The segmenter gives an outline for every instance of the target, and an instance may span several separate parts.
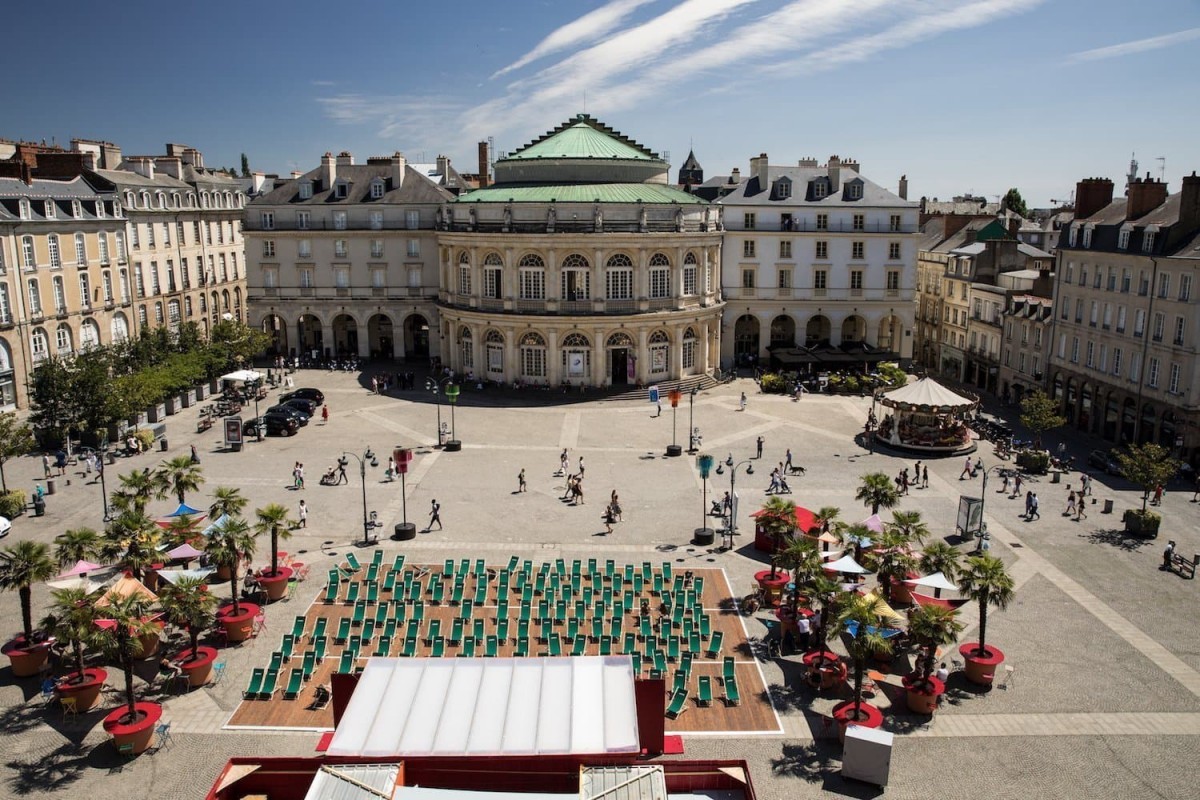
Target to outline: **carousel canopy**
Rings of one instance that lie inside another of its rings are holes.
[[[222,381],[243,382],[252,382],[257,381],[262,378],[262,374],[256,371],[243,369],[226,374],[220,377]]]
[[[867,574],[868,570],[856,562],[851,555],[846,555],[836,561],[831,562],[823,565],[824,571],[843,573]]]
[[[203,510],[192,508],[185,503],[181,503],[175,510],[166,516],[171,517],[177,517],[189,515],[203,514]]]
[[[886,406],[907,410],[948,413],[952,411],[970,408],[977,405],[977,400],[962,396],[944,387],[931,378],[923,378],[897,389],[884,393],[880,398],[880,402]]]
[[[959,587],[947,579],[941,571],[930,575],[919,578],[903,581],[908,585],[925,587],[946,590],[957,591]]]

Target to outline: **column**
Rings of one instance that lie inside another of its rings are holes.
[[[357,342],[357,351],[359,358],[366,360],[370,357],[370,332],[369,325],[364,325],[355,320],[355,327]]]
[[[511,327],[504,329],[505,343],[505,347],[503,381],[507,383],[517,380],[520,374],[517,358],[517,344],[515,331]]]
[[[683,335],[686,324],[682,325],[678,324],[672,330],[672,339],[670,349],[670,364],[669,375],[672,380],[680,380],[683,376],[682,358],[683,346]]]
[[[592,358],[592,385],[598,387],[604,386],[606,380],[607,352],[603,328],[595,328],[590,332],[593,345]]]
[[[331,357],[335,357],[336,345],[334,338],[332,323],[322,322],[322,330],[321,340],[319,344],[319,350],[318,357],[323,357],[327,351]]]
[[[559,344],[561,333],[556,329],[551,329],[544,332],[547,339],[547,379],[551,387],[557,387],[561,380],[561,352]]]
[[[635,376],[635,382],[642,385],[648,385],[650,381],[650,367],[647,340],[648,340],[648,330],[644,327],[638,331],[637,338],[637,362]]]
[[[710,362],[710,340],[712,335],[710,325],[706,323],[702,327],[698,338],[699,344],[699,362],[701,366],[701,371],[707,373],[712,371],[713,366]]]

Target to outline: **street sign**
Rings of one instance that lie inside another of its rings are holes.
[[[411,449],[399,448],[395,448],[393,452],[393,458],[396,470],[400,474],[406,474],[413,457],[413,453]]]
[[[657,386],[653,386],[649,388],[649,402],[652,403],[657,404],[660,399],[659,390]]]

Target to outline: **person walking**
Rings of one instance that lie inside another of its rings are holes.
[[[583,479],[585,472],[584,457],[581,455],[578,462],[578,475],[581,481]]]
[[[661,399],[657,399],[656,404],[657,410],[656,417],[661,417],[662,413],[662,408]]]
[[[919,482],[921,478],[922,472],[922,462],[919,460],[915,463],[913,476],[914,480],[914,484]]]
[[[969,456],[967,456],[965,462],[962,472],[960,474],[959,481],[964,480],[972,475],[972,462]]]
[[[389,482],[394,481],[395,469],[395,465],[394,456],[389,456],[387,468],[385,474],[385,479]]]
[[[1164,491],[1164,486],[1160,483],[1155,486],[1153,496],[1151,503],[1156,506],[1160,506],[1161,504]]]
[[[1066,509],[1063,516],[1070,516],[1074,514],[1076,510],[1076,494],[1068,485],[1069,492]]]
[[[1025,512],[1024,516],[1028,519],[1030,516],[1032,508],[1032,491],[1026,493],[1025,500]]]
[[[343,454],[337,461],[338,467],[338,478],[334,485],[338,485],[342,483],[348,483],[348,478],[346,472],[346,468],[348,464],[348,461]]]
[[[1030,522],[1035,518],[1040,519],[1039,502],[1036,493],[1030,492],[1030,506],[1028,518]]]
[[[613,531],[613,524],[615,520],[615,516],[611,504],[606,509],[602,517],[602,519],[606,527],[606,534],[611,534]]]
[[[51,462],[49,454],[44,454],[42,459],[42,463],[44,471],[44,477],[47,479],[51,477]]]
[[[929,488],[929,482],[928,467],[926,464],[922,469],[922,488],[925,489]]]
[[[437,523],[439,530],[444,529],[440,517],[440,506],[434,498],[431,502],[431,508],[429,522],[426,529],[426,532],[431,531],[434,523]]]
[[[195,444],[190,445],[191,459],[191,463],[195,464],[199,464],[201,461]]]
[[[1081,485],[1080,496],[1090,496],[1092,493],[1092,478],[1089,473],[1084,473],[1081,477]]]
[[[793,457],[792,452],[789,447],[786,452],[785,469],[787,473],[791,473],[793,470]]]
[[[560,467],[558,475],[565,477],[569,474],[569,458],[567,449],[564,449],[560,456]]]
[[[300,462],[294,462],[292,473],[293,481],[293,488],[299,490],[299,476],[298,474]]]
[[[297,475],[296,473],[297,488],[301,490],[305,489],[304,467],[302,463],[297,462]]]
[[[761,459],[763,455],[764,437],[760,435],[756,439],[756,458]]]
[[[327,404],[323,404],[321,413],[322,421],[323,426],[328,423],[329,415],[329,410]]]
[[[525,468],[521,468],[521,469],[518,475],[518,493],[527,492],[526,475]]]
[[[298,513],[299,528],[306,528],[308,512],[308,508],[305,501],[302,498],[299,502]]]
[[[614,489],[611,494],[610,499],[610,507],[617,522],[623,521],[622,512],[617,491]]]
[[[1171,570],[1176,543],[1174,540],[1169,540],[1167,545],[1163,553],[1163,563],[1161,569],[1166,570]]]
[[[1020,473],[1015,473],[1013,481],[1013,492],[1009,499],[1014,499],[1019,496],[1021,493],[1023,482]]]
[[[1078,501],[1076,510],[1075,521],[1079,521],[1087,517],[1086,510],[1086,504],[1081,496]]]

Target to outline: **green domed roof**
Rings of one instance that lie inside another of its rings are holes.
[[[504,160],[567,159],[618,159],[648,162],[661,160],[657,154],[586,115],[580,115],[571,121],[509,155]]]

